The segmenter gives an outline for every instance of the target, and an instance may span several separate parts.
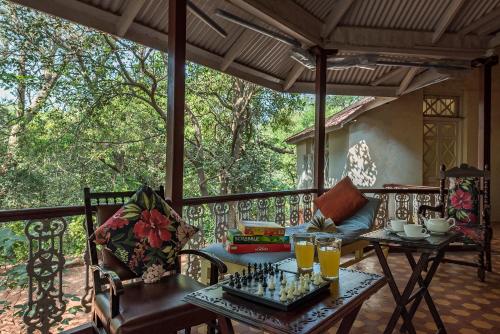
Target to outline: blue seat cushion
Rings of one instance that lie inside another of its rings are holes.
[[[369,198],[369,200],[356,214],[343,221],[341,225],[337,226],[337,233],[314,232],[317,237],[324,236],[334,236],[342,239],[342,245],[349,244],[357,240],[360,235],[370,231],[374,223],[378,208],[380,204],[380,200],[375,198]],[[223,261],[243,265],[250,263],[272,262],[272,263],[286,259],[294,256],[293,247],[291,252],[263,252],[240,254],[232,254],[226,251],[224,244],[219,243],[210,245],[202,250],[214,255]],[[285,235],[293,236],[294,234],[306,232],[309,225],[310,224],[306,223],[302,225],[287,227]]]

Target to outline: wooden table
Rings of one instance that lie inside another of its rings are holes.
[[[236,320],[250,326],[273,333],[323,333],[339,321],[342,321],[337,333],[349,333],[353,323],[364,301],[385,285],[385,278],[380,275],[345,269],[341,268],[339,281],[331,284],[330,289],[323,294],[312,300],[305,302],[304,306],[290,311],[282,311],[249,301],[223,292],[221,286],[223,282],[200,290],[186,296],[186,301],[215,313],[223,334],[234,333],[230,320]],[[288,271],[296,271],[296,263],[294,258],[278,262],[280,269]]]
[[[381,229],[363,235],[359,238],[370,241],[373,245],[396,303],[396,307],[386,328],[384,334],[392,333],[400,316],[403,318],[403,324],[400,330],[403,332],[407,331],[411,334],[416,333],[412,320],[423,298],[424,298],[427,304],[434,321],[438,329],[437,333],[446,333],[446,330],[436,307],[429,292],[428,288],[436,271],[444,256],[446,247],[457,238],[457,234],[452,232],[438,236],[431,235],[430,237],[420,241],[412,241],[400,238],[395,234]],[[401,294],[396,284],[386,258],[382,250],[381,244],[389,244],[398,248],[404,252],[412,270],[412,273],[405,288]],[[417,263],[413,256],[413,252],[417,252],[422,253]],[[432,263],[424,278],[421,273],[428,268],[429,261]],[[419,288],[412,295],[412,292],[418,282]],[[405,307],[412,302],[409,310]]]

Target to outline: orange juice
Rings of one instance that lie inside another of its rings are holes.
[[[328,246],[318,246],[318,255],[320,266],[321,273],[323,278],[331,280],[332,279],[337,279],[339,275],[340,253],[340,249],[336,247]]]
[[[295,242],[295,254],[298,268],[302,270],[310,270],[313,268],[314,254],[314,245],[312,242],[301,240]]]

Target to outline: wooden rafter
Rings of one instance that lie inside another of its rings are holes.
[[[344,15],[351,6],[354,0],[338,0],[335,4],[331,11],[328,15],[323,26],[321,36],[326,39],[335,29]]]
[[[401,94],[407,94],[414,91],[441,81],[447,80],[451,76],[435,69],[429,69],[415,76],[413,80]]]
[[[389,29],[365,28],[340,26],[335,29],[324,48],[336,48],[342,51],[348,51],[386,53],[397,54],[411,56],[422,56],[438,58],[464,59],[469,60],[482,56],[486,50],[487,46],[487,40],[479,38],[476,36],[464,36],[454,33],[444,33],[437,44],[433,44],[432,41],[433,32],[416,31]]]
[[[222,62],[220,67],[222,71],[225,71],[231,64],[241,53],[248,44],[249,41],[255,36],[254,32],[246,28],[239,36],[234,43],[225,54]]]
[[[297,39],[307,46],[320,45],[321,43],[320,36],[323,23],[313,15],[306,11],[293,0],[281,0],[277,1],[259,0],[230,0],[230,2],[249,13],[270,25]]]
[[[142,7],[146,0],[135,0],[133,1],[128,1],[123,13],[118,20],[116,24],[116,35],[122,37],[123,37],[133,22],[134,19]]]
[[[389,80],[399,76],[406,72],[408,70],[405,68],[399,67],[401,68],[398,68],[394,69],[378,78],[370,83],[371,86],[377,86]]]
[[[459,31],[459,35],[465,35],[476,30],[485,24],[500,17],[500,7],[495,9],[486,15],[480,18],[467,26],[463,28]]]
[[[432,43],[436,43],[440,39],[459,11],[465,0],[452,0],[445,12],[437,24],[436,28],[432,37]]]
[[[492,33],[497,32],[500,30],[500,19],[495,19],[497,20],[493,20],[485,24],[479,28],[477,30],[478,35],[483,36],[485,36]]]
[[[411,83],[418,72],[420,68],[414,67],[412,67],[408,69],[406,74],[402,80],[398,89],[397,94],[398,95],[402,95],[407,89]]]
[[[302,64],[298,63],[296,63],[291,69],[288,74],[283,84],[283,89],[284,91],[288,91],[293,85],[303,72],[305,68]]]

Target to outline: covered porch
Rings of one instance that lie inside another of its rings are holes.
[[[326,95],[356,95],[398,99],[423,95],[427,89],[446,92],[448,83],[467,82],[460,89],[468,139],[459,161],[491,172],[491,187],[484,190],[491,203],[492,221],[500,221],[500,157],[492,145],[500,139],[500,131],[494,125],[500,121],[500,84],[497,53],[500,42],[500,9],[496,1],[454,1],[433,2],[421,1],[398,3],[390,1],[371,2],[356,0],[318,1],[262,1],[258,0],[204,1],[172,0],[166,1],[132,0],[96,1],[72,0],[57,1],[13,0],[13,2],[168,53],[167,169],[165,173],[165,191],[174,208],[186,221],[202,230],[189,243],[190,249],[200,249],[223,240],[228,229],[234,227],[234,218],[274,221],[282,225],[295,226],[310,220],[314,214],[313,199],[332,187],[326,180]],[[197,197],[187,197],[184,190],[185,136],[186,61],[191,61],[280,92],[315,94],[315,116],[313,142],[312,187],[294,190]],[[500,306],[498,240],[495,232],[493,242],[493,271],[484,283],[477,281],[475,270],[451,264],[441,266],[431,289],[449,333],[494,333],[500,326]],[[381,229],[390,218],[414,220],[420,205],[437,205],[441,194],[438,187],[429,187],[387,184],[386,187],[363,187],[360,191],[382,200],[376,215],[375,226]],[[47,294],[43,300],[28,295],[24,319],[27,330],[46,332],[72,327],[89,320],[82,314],[68,326],[60,325],[65,315],[81,302],[65,303],[60,296],[54,298]],[[394,306],[389,290],[384,288],[365,304],[351,332],[358,333],[378,333],[383,331]],[[0,222],[24,221],[45,224],[66,217],[81,216],[85,213],[83,205],[75,202],[75,206],[0,211]],[[88,312],[91,308],[91,273],[86,252],[86,266],[75,266],[86,271],[84,275],[65,266],[62,253],[51,278],[40,283],[55,284],[57,293],[63,294],[65,282],[56,276],[59,272],[82,284],[81,306]],[[184,256],[182,264],[185,273],[195,278],[201,278],[202,263],[194,256]],[[417,332],[435,332],[430,314],[423,308],[416,313]],[[389,260],[403,283],[411,273],[404,266],[403,254],[390,254]],[[375,256],[356,263],[353,268],[370,272],[381,272]],[[30,258],[31,287],[35,287],[36,259]],[[254,330],[237,323],[236,332],[245,333]],[[36,308],[54,304],[49,315]],[[79,330],[90,333],[92,328],[87,322]],[[63,229],[58,237],[67,238]],[[465,254],[468,259],[477,254]]]

